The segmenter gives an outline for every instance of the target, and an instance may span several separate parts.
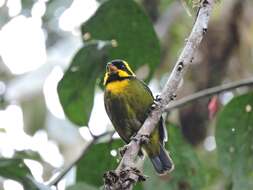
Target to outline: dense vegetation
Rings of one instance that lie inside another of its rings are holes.
[[[92,139],[70,141],[76,138],[79,126],[88,133],[89,123],[97,96],[104,89],[102,84],[106,62],[118,58],[126,60],[136,72],[138,77],[150,84],[157,93],[161,90],[175,61],[194,22],[196,11],[194,7],[197,3],[192,1],[152,0],[135,1],[131,0],[111,0],[101,1],[97,10],[89,19],[81,24],[78,37],[69,32],[64,32],[56,28],[54,15],[57,7],[62,7],[62,12],[70,5],[72,1],[51,0],[46,3],[46,12],[41,18],[43,28],[47,33],[46,48],[48,52],[59,50],[63,58],[66,49],[60,49],[59,45],[68,47],[68,42],[59,43],[66,38],[79,39],[79,45],[75,45],[75,51],[68,51],[72,58],[62,61],[58,57],[59,65],[50,66],[50,72],[56,67],[66,68],[63,78],[58,83],[57,90],[60,102],[67,118],[57,120],[52,124],[59,127],[51,128],[47,126],[49,118],[42,91],[40,85],[40,90],[27,98],[12,99],[7,97],[7,92],[0,93],[1,97],[1,108],[3,112],[14,102],[22,107],[24,120],[24,131],[31,136],[35,136],[37,130],[45,130],[49,137],[57,143],[67,165],[72,164],[82,149]],[[214,190],[218,189],[233,190],[249,190],[253,188],[253,94],[250,87],[244,87],[194,101],[184,106],[172,109],[165,115],[168,132],[168,140],[166,147],[170,152],[175,164],[175,170],[167,176],[160,177],[156,175],[149,161],[144,162],[144,174],[150,177],[147,181],[139,185],[134,189],[179,190]],[[245,0],[227,0],[223,2],[217,2],[207,34],[201,45],[198,55],[184,81],[182,88],[178,94],[178,99],[203,89],[251,76],[253,67],[252,46],[252,2]],[[120,158],[116,150],[123,145],[121,140],[113,138],[109,134],[96,139],[76,165],[74,184],[66,188],[67,190],[98,189],[103,185],[103,175],[106,171],[115,169]],[[19,150],[14,147],[14,154],[5,157],[0,145],[0,175],[4,179],[10,179],[20,182],[25,189],[51,189],[45,181],[51,180],[56,168],[28,145],[26,149]],[[43,68],[20,75],[13,74],[5,67],[4,60],[0,62],[0,78],[8,88],[12,81],[22,80],[31,73],[39,72]],[[43,181],[38,182],[26,160],[33,160],[43,165]],[[0,8],[1,27],[11,19],[6,16],[7,4]],[[31,11],[32,1],[22,1],[22,10],[21,14],[25,15]],[[0,135],[8,133],[7,126],[0,126]],[[67,125],[76,132],[68,135],[69,129],[61,126]],[[112,125],[105,127],[105,131],[112,131]],[[101,115],[96,114],[96,120],[101,119]]]

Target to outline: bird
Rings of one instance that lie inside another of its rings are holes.
[[[106,111],[116,131],[125,143],[129,143],[133,137],[138,131],[148,116],[155,99],[150,89],[143,81],[138,79],[126,61],[119,59],[110,61],[106,65],[106,71],[104,77],[104,103]],[[166,129],[164,125],[163,118],[161,117],[158,124],[150,135],[147,143],[142,145],[142,149],[149,157],[156,171],[160,175],[164,175],[172,171],[174,167],[173,162],[165,148],[164,145],[167,135]]]

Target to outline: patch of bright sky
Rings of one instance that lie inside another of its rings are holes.
[[[0,0],[0,8],[4,5],[5,1],[6,0]]]
[[[9,22],[5,24],[0,32],[0,54],[4,62],[13,74],[22,74],[29,71],[36,69],[40,66],[45,63],[46,59],[45,38],[42,28],[42,24],[41,17],[45,14],[46,8],[45,0],[39,0],[35,2],[31,10],[32,17],[26,17],[20,14],[22,7],[21,0],[8,0],[7,2],[8,12],[10,17],[13,17]]]
[[[24,162],[29,168],[33,176],[37,182],[41,182],[42,184],[43,180],[42,178],[43,172],[43,168],[41,164],[37,161],[26,159],[25,158]]]
[[[30,149],[34,151],[38,151],[43,159],[51,164],[56,167],[60,167],[63,163],[63,159],[56,144],[53,142],[48,140],[47,134],[43,131],[39,131],[32,137],[26,134],[23,130],[23,116],[22,109],[17,105],[10,105],[4,110],[0,110],[0,115],[1,127],[5,129],[6,133],[0,133],[0,151],[3,156],[8,157],[12,157],[15,150],[19,150],[18,151]]]
[[[4,62],[13,74],[22,74],[29,71],[36,69],[43,64],[46,60],[45,37],[43,31],[41,27],[41,19],[30,17],[26,17],[21,15],[11,19],[7,24],[3,26],[2,30],[0,32],[0,54]]]
[[[8,180],[10,179],[6,180],[3,182],[3,184],[4,190],[23,190],[23,189],[22,185],[18,182],[13,180]]]
[[[39,1],[35,2],[31,10],[31,13],[32,17],[36,17],[40,18],[45,14],[46,10],[46,1],[42,0],[37,0]]]
[[[21,0],[9,0],[7,1],[8,13],[10,17],[13,17],[17,15],[21,12],[22,7],[21,2]]]
[[[63,110],[58,97],[57,90],[57,85],[60,80],[63,76],[63,72],[61,67],[56,65],[45,81],[43,88],[43,92],[45,97],[47,107],[54,116],[61,119],[64,119],[65,117]]]
[[[84,139],[88,141],[92,140],[93,138],[88,128],[86,127],[81,127],[77,130],[79,130],[79,132]]]
[[[3,95],[5,93],[6,89],[6,87],[5,82],[4,84],[1,80],[0,83],[0,95]]]
[[[55,142],[49,140],[46,132],[41,130],[42,131],[37,131],[35,135],[33,137],[31,141],[32,141],[33,145],[29,145],[30,148],[35,151],[38,151],[43,159],[51,164],[55,167],[60,167],[63,163],[63,158],[59,151],[59,150]]]
[[[91,129],[92,134],[97,135],[99,135],[103,133],[107,130],[107,126],[109,126],[111,122],[110,121],[106,113],[104,106],[104,98],[103,93],[101,90],[97,90],[97,92],[95,96],[94,102],[94,106],[92,111],[89,123],[90,131]]]
[[[228,91],[229,92],[226,92],[222,93],[219,97],[222,104],[225,105],[234,97],[234,94],[233,93]]]
[[[62,30],[74,32],[75,30],[79,30],[79,26],[89,18],[96,10],[97,9],[99,4],[98,3],[96,0],[74,0],[72,4],[60,17],[59,22],[59,26]]]

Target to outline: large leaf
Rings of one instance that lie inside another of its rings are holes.
[[[99,43],[92,43],[80,49],[74,57],[70,66],[64,75],[63,79],[59,82],[58,87],[58,91],[59,97],[65,113],[70,120],[76,124],[82,126],[87,124],[89,120],[90,115],[93,104],[94,93],[96,81],[99,76],[101,76],[104,70],[103,63],[105,62],[104,57],[105,52],[108,46],[102,47],[104,48],[99,47]]]
[[[107,62],[113,59],[124,59],[128,61],[134,69],[136,69],[145,64],[149,66],[152,72],[149,73],[149,77],[160,60],[160,50],[159,43],[151,23],[140,7],[132,0],[127,0],[123,1],[117,0],[110,0],[101,5],[93,17],[86,22],[82,27],[82,34],[89,33],[92,39],[106,41],[117,40],[117,45],[113,48],[106,48],[98,49],[96,45],[89,45],[84,47],[76,54],[69,68],[60,82],[58,88],[59,97],[65,113],[71,121],[78,125],[87,125],[92,107],[94,94],[94,87],[97,79],[102,78],[105,66]]]
[[[12,159],[0,158],[0,175],[4,177],[13,179],[18,181],[22,181],[22,178],[25,178],[25,176],[30,175],[30,176],[32,175],[28,167],[23,163],[22,159]]]
[[[50,189],[46,187],[41,184],[37,183],[33,178],[31,173],[29,169],[24,163],[22,159],[14,158],[9,159],[5,158],[0,158],[0,176],[11,179],[15,180],[23,184],[24,188],[28,190],[46,190]]]
[[[145,163],[144,173],[151,177],[145,183],[145,190],[152,190],[150,189],[162,190],[166,189],[167,190],[189,190],[202,189],[205,184],[204,171],[202,166],[192,146],[187,143],[183,138],[180,128],[170,124],[169,129],[169,141],[166,147],[169,151],[175,165],[175,169],[169,174],[170,176],[159,177],[155,172],[152,165],[148,162]]]
[[[84,182],[91,185],[98,187],[102,185],[103,183],[103,174],[107,171],[115,169],[117,165],[117,157],[114,157],[110,154],[111,150],[116,150],[123,145],[121,140],[114,140],[113,142],[109,143],[100,143],[92,146],[82,160],[78,163],[77,168],[77,181],[80,182]]]
[[[109,0],[104,3],[99,7],[94,16],[90,18],[87,22],[82,25],[82,33],[83,35],[87,33],[91,34],[91,39],[96,39],[109,41],[113,40],[117,40],[117,47],[110,49],[108,53],[108,61],[114,59],[123,59],[127,61],[134,70],[145,64],[149,66],[150,70],[149,77],[151,76],[155,68],[160,61],[160,49],[159,42],[156,35],[151,22],[144,12],[138,5],[135,1],[131,0]]]
[[[223,110],[219,115],[217,122],[216,136],[218,156],[220,165],[226,176],[230,178],[232,182],[233,190],[246,189],[253,189],[253,93],[251,93],[234,98]]]

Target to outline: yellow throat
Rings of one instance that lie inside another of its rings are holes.
[[[111,82],[106,85],[106,90],[110,91],[111,93],[116,94],[122,93],[129,84],[129,80],[127,79],[125,80],[119,81],[115,81]]]

